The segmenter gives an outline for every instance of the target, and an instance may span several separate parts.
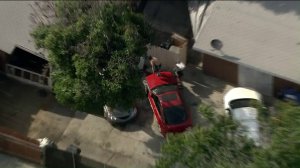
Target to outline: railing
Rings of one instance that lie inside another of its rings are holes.
[[[52,87],[51,79],[48,77],[47,76],[24,69],[10,64],[6,64],[5,70],[7,75],[21,81],[31,84],[36,85],[40,87],[45,87],[43,88],[51,89]]]

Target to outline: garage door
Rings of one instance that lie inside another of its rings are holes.
[[[203,61],[203,71],[208,75],[216,77],[236,85],[238,81],[238,75],[237,70],[238,72],[238,68],[237,64],[221,59],[213,56],[211,56],[204,54]]]

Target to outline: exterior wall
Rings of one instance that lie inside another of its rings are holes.
[[[252,88],[256,90],[264,95],[269,96],[276,96],[278,92],[282,89],[287,87],[291,87],[300,90],[300,84],[299,84],[270,75],[242,65],[238,65],[216,57],[205,54],[203,54],[203,69],[204,73],[210,75],[239,86]]]
[[[238,65],[225,60],[204,54],[203,61],[203,70],[206,74],[219,78],[223,80],[231,83],[236,85],[237,83],[238,85]]]
[[[273,77],[270,75],[256,70],[252,68],[247,67],[242,65],[238,65],[238,84],[239,86],[252,88],[266,96],[273,96]]]
[[[162,48],[157,46],[148,46],[148,48],[147,55],[151,55],[157,57],[160,61],[162,65],[162,69],[171,70],[175,67],[176,63],[181,62],[185,64],[186,64],[187,58],[187,46],[188,42],[187,39],[175,33],[171,36],[171,39],[174,41],[169,49]]]
[[[277,77],[273,77],[273,82],[274,80],[273,87],[273,94],[276,95],[277,95],[278,92],[282,89],[287,87],[291,87],[299,90],[300,92],[300,84],[297,84],[293,82],[291,82],[287,80],[282,79]]]

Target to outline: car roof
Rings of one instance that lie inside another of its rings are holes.
[[[262,101],[262,97],[261,94],[253,90],[247,88],[237,87],[238,88],[234,88],[227,92],[224,97],[224,103],[225,109],[229,108],[229,103],[234,100],[243,99],[254,99],[260,101]]]
[[[157,87],[162,85],[173,84],[177,84],[177,81],[175,76],[172,72],[164,71],[165,72],[160,72],[160,73],[159,77],[157,74],[151,74],[146,77],[146,80],[148,85],[151,90]]]
[[[256,146],[260,144],[260,138],[259,127],[259,123],[257,119],[258,113],[257,109],[252,107],[243,107],[241,108],[233,109],[232,112],[232,116],[234,120],[239,121],[242,127],[246,128],[245,134],[251,139],[255,142]]]

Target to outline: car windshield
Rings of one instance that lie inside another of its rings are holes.
[[[233,109],[245,107],[257,107],[257,106],[259,103],[259,101],[254,99],[237,99],[239,100],[234,100],[230,102],[230,108]]]
[[[183,123],[186,119],[187,118],[186,113],[183,106],[171,106],[173,107],[164,108],[163,112],[164,114],[164,116],[166,123],[171,125]]]
[[[161,98],[162,101],[164,102],[168,102],[173,101],[178,99],[176,92],[172,92],[172,93],[162,95]]]
[[[157,95],[159,95],[166,92],[177,90],[177,86],[175,85],[161,85],[163,86],[159,86],[152,90],[153,93]]]

